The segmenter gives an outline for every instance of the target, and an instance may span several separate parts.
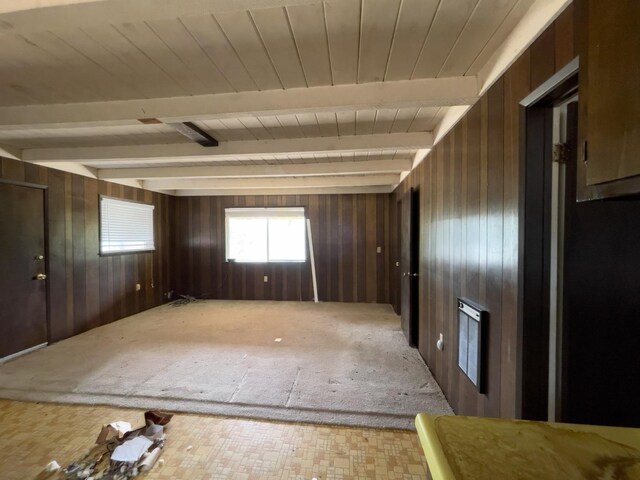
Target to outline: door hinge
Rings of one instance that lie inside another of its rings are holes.
[[[569,151],[569,147],[567,143],[558,143],[553,145],[553,162],[561,164],[565,164],[568,158]]]

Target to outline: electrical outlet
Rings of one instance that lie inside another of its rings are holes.
[[[141,289],[141,285],[140,283],[136,283],[135,287],[135,291],[140,291]]]
[[[377,252],[378,254],[382,253],[382,247],[380,246],[377,247]]]
[[[263,277],[264,283],[268,283],[268,276],[266,275]]]
[[[150,285],[151,289],[154,289],[154,284],[152,281]]]

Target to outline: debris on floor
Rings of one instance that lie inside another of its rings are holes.
[[[131,430],[131,425],[126,422],[113,422],[102,427],[95,444],[83,457],[62,468],[54,461],[49,463],[38,479],[59,480],[125,480],[135,477],[140,473],[152,469],[159,457],[164,447],[166,437],[165,428],[174,414],[157,411],[148,411],[144,413],[145,425],[135,430]]]
[[[170,303],[171,306],[176,307],[199,301],[198,300],[198,299],[190,295],[178,295],[180,298]]]
[[[274,341],[278,343],[282,342],[282,338],[275,338],[275,339]]]
[[[53,460],[45,467],[44,472],[48,473],[52,473],[56,472],[61,468],[57,461]]]
[[[95,443],[98,444],[102,444],[114,438],[122,438],[123,435],[132,430],[132,427],[130,423],[122,421],[118,421],[103,426]]]

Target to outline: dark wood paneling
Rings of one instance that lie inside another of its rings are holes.
[[[554,31],[555,39],[555,70],[558,70],[569,63],[576,56],[575,43],[574,20],[574,7],[572,2],[558,18],[555,23]]]
[[[85,177],[74,175],[71,180],[72,235],[71,239],[72,245],[73,289],[73,305],[74,315],[78,320],[83,319],[87,329],[91,328],[90,320],[86,314],[87,287],[86,280],[86,260],[85,231],[84,227],[86,214],[84,207],[85,202],[84,193]]]
[[[503,202],[503,246],[502,277],[501,368],[501,415],[512,418],[519,416],[518,373],[517,355],[520,349],[520,333],[518,326],[519,260],[519,234],[520,226],[519,207],[521,191],[519,183],[521,175],[520,168],[520,110],[519,101],[530,92],[530,50],[527,50],[504,75],[504,105]]]
[[[520,100],[573,58],[573,14],[570,6],[521,56],[466,115],[438,144],[420,165],[405,179],[392,195],[391,206],[411,187],[419,187],[422,195],[420,276],[422,299],[420,306],[420,353],[426,360],[457,414],[514,417],[520,416],[519,393],[519,341],[521,333],[518,326],[520,194]],[[455,298],[466,296],[487,308],[490,313],[487,332],[486,394],[479,394],[457,367],[457,328]],[[390,275],[392,298],[397,298],[398,279]],[[444,333],[445,347],[443,351],[436,350],[437,336]],[[392,252],[398,248],[393,240]]]
[[[486,293],[485,307],[491,312],[491,320],[488,324],[488,364],[492,369],[491,375],[487,375],[486,390],[484,397],[484,415],[492,417],[500,416],[502,321],[502,281],[503,271],[502,267],[503,237],[504,220],[503,215],[489,215],[489,212],[502,212],[504,199],[503,193],[504,131],[504,83],[501,78],[487,93],[487,116],[482,118],[487,126],[487,252],[487,263],[485,283]]]
[[[389,303],[389,256],[387,252],[389,244],[389,194],[371,194],[367,195],[308,195],[221,197],[184,197],[176,199],[175,238],[178,257],[177,292],[205,298],[260,300],[313,300],[313,292],[310,263],[257,264],[227,263],[225,257],[224,209],[228,207],[255,206],[304,206],[311,223],[316,263],[319,299],[323,301],[368,302]],[[270,277],[268,283],[264,283],[263,275]],[[381,246],[381,254],[375,250]]]
[[[172,197],[123,186],[0,157],[0,179],[36,183],[47,187],[48,235],[49,250],[47,259],[49,298],[49,341],[57,341],[158,305],[164,301],[164,293],[172,289],[172,269],[170,265],[172,242],[170,223],[175,217]],[[144,201],[154,204],[156,251],[152,253],[119,255],[104,257],[98,255],[99,223],[98,212],[99,194]],[[141,283],[141,291],[135,292],[135,283]]]
[[[565,207],[563,326],[563,355],[562,390],[563,404],[561,420],[566,422],[640,427],[640,412],[637,407],[640,396],[638,341],[640,337],[640,298],[637,288],[640,282],[640,198],[600,201],[576,202],[577,186],[577,158],[573,153],[567,162]],[[575,151],[577,133],[575,123],[569,122],[567,140]],[[575,113],[570,110],[569,119],[575,118]]]

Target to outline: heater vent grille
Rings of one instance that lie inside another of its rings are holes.
[[[458,366],[478,390],[482,393],[484,384],[483,380],[483,331],[486,327],[488,312],[479,307],[468,300],[464,299],[458,299]]]

